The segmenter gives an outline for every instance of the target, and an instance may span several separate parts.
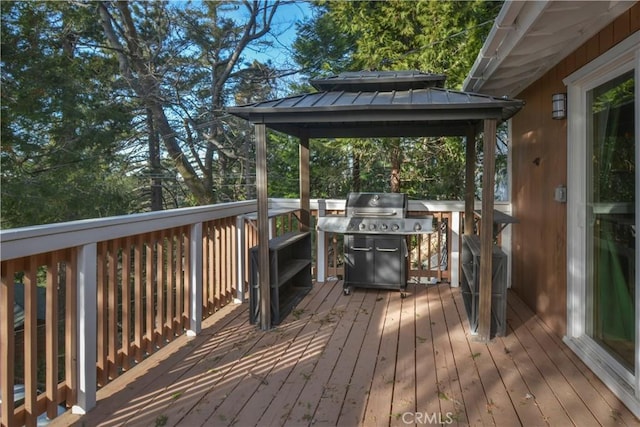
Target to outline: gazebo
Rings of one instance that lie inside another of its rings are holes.
[[[314,138],[423,137],[436,136],[460,136],[466,138],[465,234],[473,234],[474,194],[475,137],[482,133],[483,141],[482,221],[490,226],[481,227],[480,235],[481,249],[479,299],[478,341],[489,341],[491,329],[492,255],[493,245],[495,146],[497,124],[510,118],[524,106],[522,101],[479,94],[444,89],[445,76],[415,71],[365,71],[343,73],[332,77],[310,81],[317,92],[229,108],[229,112],[252,123],[255,129],[258,243],[258,284],[260,291],[260,329],[271,328],[269,292],[269,254],[266,134],[267,128],[299,138],[300,223],[303,229],[310,229],[309,139]]]

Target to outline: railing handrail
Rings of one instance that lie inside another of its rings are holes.
[[[73,247],[106,240],[155,231],[254,212],[257,205],[255,200],[231,202],[205,206],[183,208],[102,218],[89,219],[4,230],[0,230],[0,243],[2,247],[0,257],[2,261]]]
[[[432,211],[436,212],[447,211],[455,212],[453,211],[463,212],[465,208],[464,201],[448,200],[439,201],[433,200],[409,200],[408,211]],[[325,210],[343,210],[347,199],[310,199],[310,208],[316,210],[320,207],[320,202],[324,203]],[[270,204],[274,207],[295,207],[299,206],[299,199],[273,198],[269,198]],[[510,213],[511,209],[511,203],[507,201],[496,201],[494,204],[496,210],[506,213]],[[474,209],[481,209],[481,201],[475,201]]]
[[[255,212],[257,205],[256,199],[246,201],[230,202],[204,206],[173,209],[169,210],[100,218],[96,218],[59,223],[0,230],[0,242],[2,246],[0,257],[2,261],[83,245],[94,242],[192,224],[204,221]],[[409,211],[464,211],[464,201],[455,201],[409,200]],[[311,199],[310,208],[316,210],[323,204],[325,210],[344,210],[345,199]],[[273,207],[299,207],[300,199],[271,198],[268,203]],[[510,214],[511,206],[509,202],[496,202],[496,209]],[[475,208],[481,207],[479,200]]]

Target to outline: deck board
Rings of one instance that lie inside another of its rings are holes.
[[[430,308],[430,317],[432,332],[432,340],[434,348],[435,361],[436,381],[435,387],[427,385],[429,390],[436,393],[440,404],[440,414],[453,414],[453,419],[462,425],[467,424],[467,414],[464,409],[461,391],[453,358],[452,350],[439,292],[436,287],[430,287],[427,291]],[[435,409],[429,409],[429,412],[436,412]]]
[[[376,358],[371,363],[375,363],[375,367],[372,384],[368,394],[365,416],[363,424],[369,426],[389,425],[391,414],[391,406],[394,385],[398,338],[400,315],[401,299],[398,293],[391,294],[387,292],[387,307],[381,332],[380,346]]]
[[[476,351],[470,351],[471,347],[464,330],[463,323],[459,321],[460,315],[455,304],[445,302],[444,300],[453,298],[449,289],[440,288],[440,297],[443,301],[443,309],[455,364],[462,394],[462,398],[469,423],[475,425],[494,425],[492,413],[488,411],[489,403],[476,367],[478,362],[487,358],[487,350],[478,344]],[[491,380],[487,374],[485,380]],[[494,372],[490,368],[489,372]]]
[[[372,382],[376,365],[376,359],[380,346],[381,331],[384,324],[384,319],[391,294],[383,291],[377,292],[369,289],[366,301],[371,301],[373,306],[369,309],[364,305],[370,317],[366,325],[366,331],[358,355],[356,363],[339,416],[338,425],[343,426],[351,426],[361,424],[364,417],[367,402],[372,386]],[[361,327],[365,326],[364,321]]]
[[[437,389],[432,385],[437,384],[436,369],[434,369],[436,357],[433,344],[433,336],[431,316],[432,306],[435,311],[436,306],[432,301],[430,302],[428,298],[429,291],[427,287],[414,288],[416,314],[415,318],[416,338],[416,404],[417,412],[430,415],[435,412],[440,413],[440,400],[438,396]],[[413,421],[405,417],[404,421]]]
[[[401,299],[400,322],[400,330],[398,336],[397,354],[395,365],[395,377],[393,385],[393,396],[391,404],[391,424],[403,424],[402,415],[411,412],[416,412],[416,379],[415,375],[416,369],[416,356],[415,305],[415,298],[408,298]]]
[[[565,379],[572,387],[576,396],[584,402],[588,411],[596,418],[599,424],[606,425],[613,422],[617,425],[638,425],[638,421],[623,405],[608,388],[604,387],[602,383],[588,367],[562,342],[561,338],[556,335],[536,316],[531,316],[526,325],[553,361]],[[521,313],[529,313],[528,309],[519,298],[511,298],[510,303],[513,313],[521,318],[526,317]]]
[[[543,421],[555,425],[573,425],[567,413],[563,410],[562,406],[555,396],[551,387],[547,383],[540,370],[540,362],[543,358],[543,354],[533,341],[531,336],[517,316],[513,316],[512,310],[508,307],[507,311],[511,321],[512,329],[511,333],[517,340],[514,344],[514,348],[509,347],[513,356],[516,369],[519,371],[525,382],[529,391],[525,395],[520,397],[520,402],[526,402],[538,406],[543,416]]]
[[[404,300],[397,291],[357,289],[348,296],[343,295],[341,281],[315,284],[312,290],[277,328],[262,332],[248,322],[247,305],[227,306],[205,321],[198,337],[180,337],[98,391],[98,406],[85,416],[66,414],[53,421],[52,426],[72,425],[85,426],[208,426],[212,425],[259,426],[393,426],[439,424],[486,426],[593,425],[640,425],[638,421],[562,342],[513,294],[509,291],[507,335],[483,344],[471,336],[460,290],[446,285],[409,285]]]

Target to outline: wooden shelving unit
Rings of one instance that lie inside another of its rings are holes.
[[[311,266],[312,262],[311,253],[311,232],[290,232],[269,241],[269,249],[271,305],[271,325],[276,325],[280,323],[309,291],[312,286]],[[260,293],[259,284],[257,279],[259,266],[258,247],[256,246],[250,249],[250,322],[255,323],[259,320],[260,312]]]

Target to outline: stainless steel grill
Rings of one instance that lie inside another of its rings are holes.
[[[344,234],[345,277],[343,283],[344,294],[349,294],[352,287],[399,289],[404,298],[406,288],[408,264],[407,259],[408,254],[406,236],[410,234],[432,233],[433,216],[407,217],[408,201],[405,193],[358,193],[354,192],[347,195],[344,216],[328,216],[318,218],[317,228],[322,231]]]
[[[433,217],[429,215],[420,217],[407,217],[408,201],[406,194],[402,193],[349,193],[346,200],[344,216],[327,216],[318,218],[317,226],[319,230],[329,232],[344,234],[394,234],[399,235],[431,233],[433,225]]]

